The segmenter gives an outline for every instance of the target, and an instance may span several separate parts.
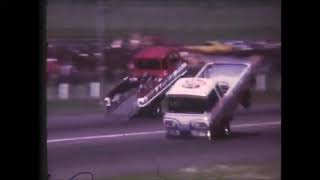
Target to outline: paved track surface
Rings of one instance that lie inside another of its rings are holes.
[[[281,122],[280,109],[279,105],[257,105],[251,110],[240,110],[237,114],[232,124],[233,133],[231,137],[213,142],[210,142],[205,139],[179,139],[169,140],[164,137],[163,127],[160,118],[144,118],[134,119],[129,121],[122,117],[103,117],[103,115],[97,115],[61,117],[48,117],[48,163],[51,179],[66,179],[76,173],[82,171],[90,171],[97,177],[103,177],[117,175],[126,173],[152,171],[156,173],[157,169],[161,171],[173,170],[193,166],[205,166],[208,164],[217,163],[262,161],[269,160],[276,160],[281,158]]]

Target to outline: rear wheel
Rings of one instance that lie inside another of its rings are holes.
[[[224,135],[225,136],[230,136],[231,132],[230,124],[230,120],[229,120],[225,122],[223,127],[224,131],[223,129]]]
[[[251,94],[250,90],[247,90],[244,94],[242,101],[242,103],[241,103],[244,108],[249,108],[251,105]]]
[[[223,132],[220,124],[214,124],[216,125],[212,125],[209,129],[209,133],[208,138],[211,142],[212,141],[222,137],[223,136]]]
[[[152,116],[157,117],[162,116],[162,110],[161,106],[154,106],[156,107],[152,108],[152,114],[151,112]]]
[[[230,135],[231,133],[230,123],[231,119],[227,119],[219,123],[212,125],[209,130],[209,134],[208,136],[209,140],[214,140],[216,139],[225,137]]]

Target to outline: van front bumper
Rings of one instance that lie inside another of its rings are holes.
[[[182,127],[184,128],[178,127],[174,128],[166,128],[166,130],[167,134],[173,136],[190,135],[194,137],[208,137],[209,133],[209,129],[196,129],[189,127],[190,128]]]

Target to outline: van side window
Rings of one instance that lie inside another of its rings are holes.
[[[207,105],[208,109],[209,110],[210,110],[218,103],[219,99],[217,95],[215,90],[212,90],[209,95],[208,98],[208,107]]]
[[[211,76],[212,71],[211,73],[212,69],[211,71],[212,68],[212,65],[208,65],[208,67],[204,69],[204,70],[200,75],[201,78],[210,78]]]
[[[223,97],[224,94],[220,86],[218,85],[216,85],[216,88],[218,93],[220,97]]]
[[[228,91],[229,87],[227,83],[219,83],[216,85],[216,89],[220,97],[223,97],[226,92]]]

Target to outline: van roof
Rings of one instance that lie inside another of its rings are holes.
[[[167,95],[184,95],[201,96],[206,97],[211,91],[214,87],[215,83],[213,80],[205,78],[180,78],[170,89],[167,93]]]

